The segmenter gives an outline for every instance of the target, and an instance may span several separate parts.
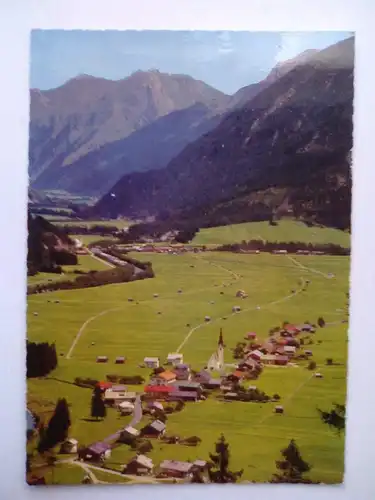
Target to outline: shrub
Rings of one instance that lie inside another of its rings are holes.
[[[308,367],[309,370],[315,370],[317,365],[315,361],[314,362],[313,360],[309,362]]]
[[[279,393],[278,395],[277,393],[273,395],[273,399],[277,401],[281,399]]]
[[[326,360],[326,364],[329,365],[333,365],[333,359],[331,358],[327,358]]]

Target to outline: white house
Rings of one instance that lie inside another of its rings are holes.
[[[157,368],[160,366],[160,362],[158,357],[145,357],[144,359],[144,363],[147,368]]]
[[[76,439],[72,438],[67,438],[61,445],[60,449],[60,453],[70,454],[74,454],[77,453],[78,449],[78,442]]]
[[[128,415],[133,413],[134,409],[134,404],[129,401],[122,401],[118,406],[121,415]]]
[[[177,353],[169,353],[167,357],[167,363],[172,365],[175,366],[183,363],[183,354]]]

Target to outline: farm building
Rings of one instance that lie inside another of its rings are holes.
[[[79,458],[83,460],[98,461],[103,461],[111,456],[111,448],[109,444],[102,442],[97,442],[79,451]]]
[[[205,318],[204,318],[206,322],[208,322],[212,319],[211,318],[210,316],[205,316]]]
[[[244,362],[240,363],[239,368],[249,371],[255,370],[259,365],[259,363],[255,360],[250,357],[248,357]]]
[[[202,387],[200,383],[196,381],[181,381],[179,382],[175,382],[174,385],[179,388],[179,390],[193,391],[200,392],[202,389]]]
[[[193,468],[196,470],[205,471],[203,470],[207,469],[208,465],[207,461],[198,459],[193,462]]]
[[[227,379],[231,381],[239,381],[243,380],[244,376],[244,372],[237,370],[232,373],[228,375]]]
[[[160,361],[158,357],[145,357],[144,359],[144,363],[147,368],[153,368],[151,369],[158,368],[160,365]]]
[[[128,444],[132,443],[140,434],[140,431],[130,426],[126,426],[123,430],[120,435],[119,440],[121,443]]]
[[[172,460],[165,460],[161,462],[159,467],[161,473],[166,475],[170,477],[180,478],[184,478],[188,476],[192,473],[193,468],[193,464],[189,462],[185,462]]]
[[[216,379],[212,378],[207,381],[205,381],[201,382],[202,387],[206,389],[219,389],[221,386],[221,381],[220,379]]]
[[[314,374],[315,378],[323,378],[323,375],[320,373],[316,373]]]
[[[296,325],[288,324],[283,327],[283,331],[288,335],[294,336],[300,333],[300,329]]]
[[[78,442],[76,439],[72,438],[67,438],[61,445],[60,449],[60,453],[65,454],[73,454],[77,453],[78,449]]]
[[[124,364],[125,362],[125,357],[123,356],[119,356],[115,358],[115,364]]]
[[[195,381],[202,383],[210,380],[211,378],[211,377],[210,373],[204,370],[201,370],[194,378]]]
[[[288,345],[284,346],[284,353],[289,356],[293,356],[296,352],[296,347],[294,346],[293,346]]]
[[[255,350],[251,352],[248,357],[249,357],[255,360],[256,361],[260,361],[263,355],[263,353],[259,350]]]
[[[275,361],[275,365],[283,366],[287,365],[289,360],[288,356],[278,355],[277,354]]]
[[[197,391],[176,390],[176,391],[171,392],[168,396],[168,401],[177,401],[181,400],[186,401],[196,401],[199,399],[199,395]]]
[[[310,324],[307,323],[303,324],[298,326],[298,327],[300,331],[305,332],[315,332],[315,328]]]
[[[241,311],[241,307],[239,306],[233,306],[232,308],[232,312],[235,313],[239,312]]]
[[[257,334],[254,332],[248,332],[245,337],[248,340],[255,340],[257,338]]]
[[[312,356],[313,354],[314,353],[310,350],[305,350],[305,354],[308,356]]]
[[[144,388],[145,393],[155,398],[164,399],[172,392],[176,390],[176,387],[172,385],[149,385]]]
[[[121,401],[123,402],[119,403],[118,408],[122,416],[123,415],[128,415],[133,413],[134,409],[134,405],[132,402],[128,401]]]
[[[153,471],[154,465],[152,459],[144,455],[138,455],[133,458],[130,461],[124,468],[123,471],[124,474],[145,475],[149,474]]]
[[[260,348],[258,349],[265,354],[272,354],[274,353],[276,349],[276,345],[274,343],[270,342],[264,342]]]
[[[134,392],[122,392],[112,391],[111,389],[107,389],[105,392],[104,397],[104,402],[109,405],[117,405],[125,401],[133,403],[136,399],[136,393]]]
[[[160,437],[165,434],[166,426],[164,423],[159,420],[156,420],[142,428],[141,433],[143,436],[154,437]]]
[[[122,384],[118,384],[116,385],[112,385],[112,387],[110,387],[111,390],[117,392],[126,392],[128,387]]]
[[[174,370],[173,370],[176,375],[176,379],[179,380],[189,380],[191,377],[191,373],[190,366],[186,364],[180,364],[175,365]]]
[[[175,366],[183,363],[183,354],[177,353],[169,353],[167,357],[167,363],[172,365]]]
[[[261,362],[264,364],[275,364],[276,359],[276,355],[272,354],[264,354],[261,359]]]
[[[238,400],[239,397],[237,393],[233,392],[227,392],[224,394],[224,398],[227,400]]]
[[[96,361],[98,363],[104,363],[108,362],[108,357],[106,356],[97,356]]]
[[[147,408],[151,410],[165,411],[162,403],[157,401],[151,401],[147,404]]]
[[[248,297],[247,293],[246,292],[242,290],[238,290],[236,293],[236,298],[241,298],[243,299]]]
[[[165,371],[160,373],[156,375],[153,379],[156,383],[163,384],[170,384],[176,381],[176,374],[172,371],[167,370]]]
[[[275,413],[279,413],[280,414],[284,413],[284,409],[283,406],[279,405],[275,407]]]

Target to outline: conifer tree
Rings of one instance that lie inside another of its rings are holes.
[[[38,451],[43,452],[52,448],[67,438],[70,425],[71,425],[70,414],[68,404],[65,398],[61,398],[57,402],[54,413],[49,422],[39,442]]]
[[[100,388],[101,387],[95,387],[93,391],[91,402],[91,416],[96,418],[96,419],[100,418],[104,418],[106,415],[106,409],[102,396],[102,392]]]
[[[276,466],[279,472],[278,472],[272,476],[271,483],[304,483],[309,484],[313,482],[303,476],[303,475],[310,470],[310,465],[302,459],[302,457],[295,441],[292,439],[287,447],[281,451],[283,458],[283,460],[276,461]]]
[[[216,483],[234,483],[243,475],[243,470],[235,472],[229,470],[229,462],[230,458],[229,445],[226,441],[224,436],[222,434],[221,436],[215,445],[216,454],[210,454],[211,463],[209,469],[209,478],[211,482]]]

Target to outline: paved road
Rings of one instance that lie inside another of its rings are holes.
[[[102,441],[107,442],[109,442],[117,440],[125,428],[130,426],[133,427],[135,426],[141,421],[143,413],[142,410],[142,406],[141,399],[140,395],[137,395],[136,398],[134,406],[133,417],[130,423],[126,426],[115,433],[109,436]]]

